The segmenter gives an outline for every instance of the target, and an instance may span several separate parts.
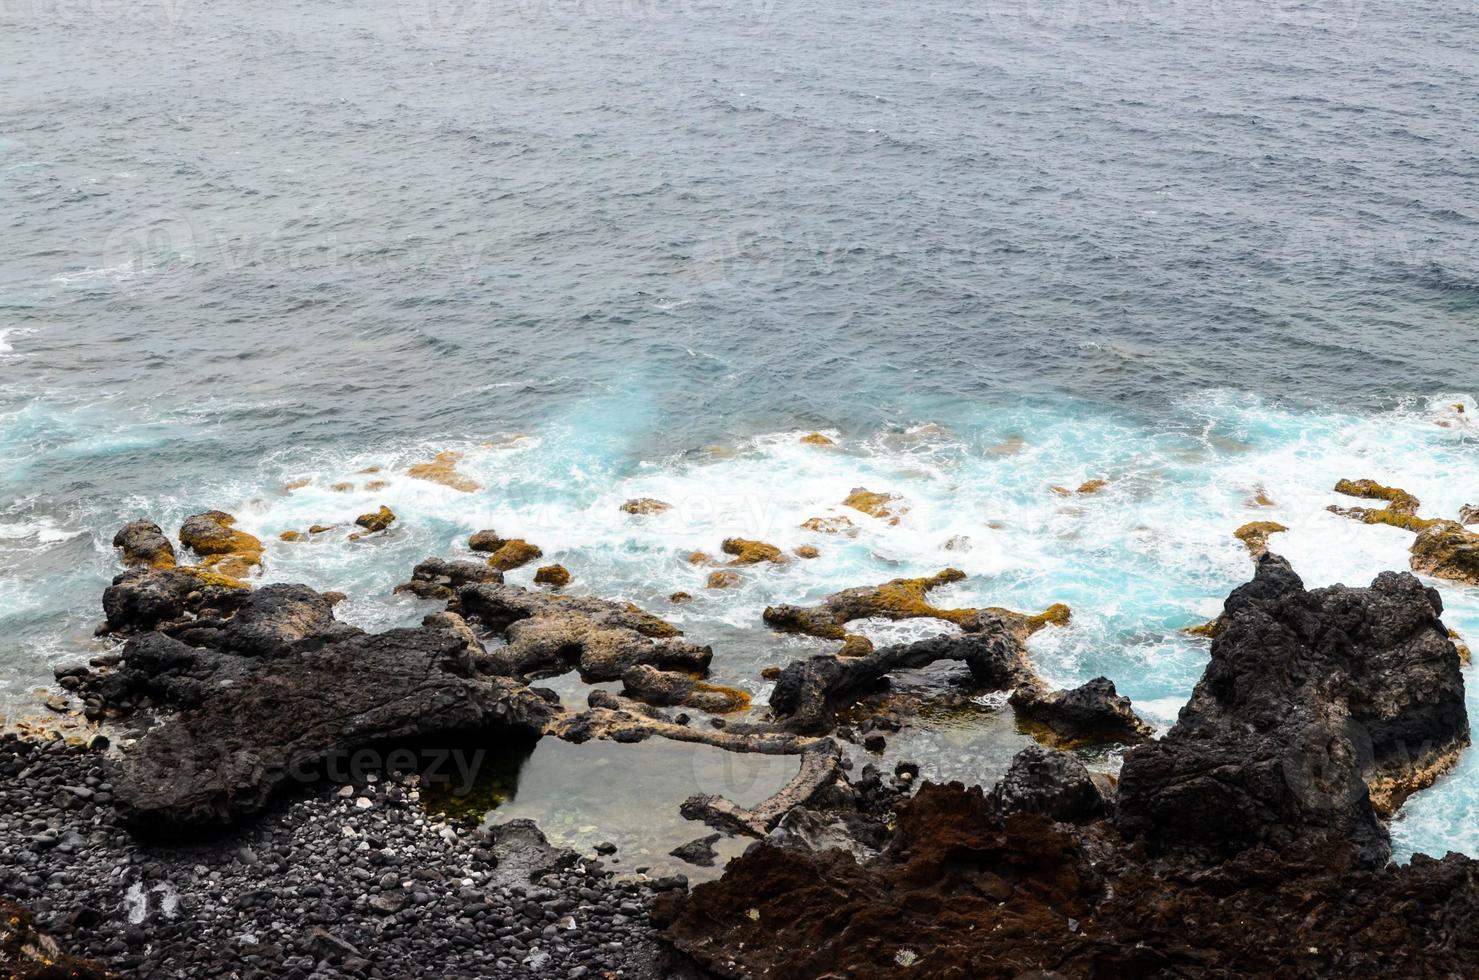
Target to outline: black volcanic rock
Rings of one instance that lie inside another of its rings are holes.
[[[137,831],[151,834],[218,829],[261,811],[275,792],[291,781],[313,781],[328,758],[360,748],[436,734],[506,732],[539,734],[558,708],[524,686],[504,679],[471,677],[464,672],[466,643],[452,631],[404,629],[350,638],[317,652],[284,657],[211,694],[204,702],[146,734],[128,753],[116,790],[118,810]]]
[[[1360,862],[1379,866],[1391,851],[1377,813],[1391,814],[1410,793],[1427,785],[1450,766],[1469,739],[1458,655],[1440,620],[1441,599],[1409,573],[1382,573],[1367,589],[1336,586],[1308,591],[1283,558],[1270,554],[1260,558],[1254,580],[1232,592],[1224,607],[1224,628],[1212,644],[1211,661],[1174,728],[1164,739],[1133,749],[1125,760],[1118,792],[1117,824],[1126,832],[1163,846],[1189,846],[1229,853],[1257,844],[1283,846],[1298,838],[1322,837],[1348,844]]]
[[[188,628],[176,631],[175,636],[185,642],[251,657],[273,657],[314,650],[361,633],[359,629],[336,621],[332,604],[326,597],[304,585],[274,584],[260,587],[248,595],[230,618],[223,620],[203,620]]]
[[[1103,816],[1106,802],[1083,763],[1067,752],[1040,746],[1034,746],[1023,750],[1014,757],[1007,771],[986,798],[999,818],[1004,819],[1014,813],[1042,814],[1055,821],[1080,822]]]
[[[1020,687],[1011,696],[1010,702],[1019,718],[1043,729],[1042,738],[1057,747],[1066,748],[1110,743],[1135,744],[1146,741],[1154,731],[1134,714],[1129,698],[1118,694],[1112,681],[1102,677],[1097,677],[1076,688],[1064,691],[1046,691],[1031,685]]]

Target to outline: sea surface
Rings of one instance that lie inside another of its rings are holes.
[[[767,696],[760,669],[827,648],[820,641],[769,634],[763,606],[956,565],[970,577],[934,596],[943,605],[1072,606],[1073,622],[1032,639],[1037,667],[1055,685],[1108,675],[1153,724],[1169,727],[1206,663],[1206,644],[1179,631],[1209,618],[1252,567],[1231,530],[1254,518],[1288,525],[1272,543],[1310,584],[1357,583],[1407,563],[1407,533],[1328,514],[1337,478],[1368,477],[1408,488],[1435,517],[1479,501],[1479,14],[1470,2],[1230,2],[675,0],[14,0],[0,4],[0,711],[28,714],[55,667],[95,655],[100,590],[118,569],[110,537],[125,520],[148,516],[172,532],[187,513],[220,507],[267,541],[265,578],[348,592],[341,616],[369,629],[417,622],[433,605],[390,594],[422,557],[459,554],[480,527],[528,538],[574,573],[573,591],[638,601],[715,647],[715,678]],[[786,774],[685,748],[539,745],[501,813],[541,817],[565,841],[619,838],[652,859],[699,832],[667,812],[692,791],[763,794]],[[998,698],[932,716],[890,747],[936,776],[991,781],[1025,739]],[[1400,853],[1479,852],[1479,752],[1408,804],[1392,828]],[[821,548],[820,558],[746,572],[739,588],[711,592],[683,555],[735,535]],[[835,513],[853,486],[901,494],[910,509],[897,526],[860,517],[856,538],[819,538],[798,524]],[[383,503],[401,519],[379,539],[281,542],[279,532],[348,520]],[[442,451],[461,451],[473,494],[406,477],[405,469]],[[1451,628],[1479,641],[1479,590],[1437,581]],[[926,621],[865,626],[880,642],[948,628]],[[671,512],[637,521],[617,509],[634,495],[671,501]],[[1109,481],[1099,494],[1059,496],[1090,478]],[[1479,722],[1479,682],[1469,669],[1470,715]],[[815,430],[837,445],[801,444]]]

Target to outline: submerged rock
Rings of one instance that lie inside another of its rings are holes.
[[[177,564],[173,547],[158,525],[145,519],[131,522],[118,531],[112,541],[113,547],[121,549],[123,564],[131,566],[140,565],[155,568],[172,568]]]
[[[458,560],[448,560],[432,557],[421,562],[414,568],[411,580],[396,586],[395,592],[407,592],[422,598],[452,599],[464,585],[486,583],[502,584],[504,573],[481,562]]]
[[[802,444],[820,446],[831,446],[835,445],[835,441],[821,432],[813,432],[799,438]]]
[[[855,487],[842,502],[843,505],[878,519],[885,520],[891,525],[899,524],[903,515],[908,512],[909,506],[900,495],[891,493],[870,491],[862,487]]]
[[[356,636],[312,654],[282,659],[209,696],[201,705],[150,731],[127,753],[115,793],[119,812],[138,832],[152,835],[220,829],[261,811],[276,792],[290,784],[318,779],[329,762],[343,762],[354,749],[441,733],[540,734],[559,709],[523,685],[504,679],[469,676],[463,673],[463,642],[450,632],[406,628],[381,634]]]
[[[1417,516],[1418,498],[1401,489],[1382,485],[1370,480],[1340,480],[1334,490],[1345,494],[1388,501],[1387,507],[1379,509],[1340,507],[1332,504],[1327,510],[1371,524],[1380,523],[1403,528],[1416,534],[1411,550],[1410,568],[1419,573],[1471,585],[1479,585],[1479,533],[1469,531],[1459,522],[1441,519],[1426,519]]]
[[[1269,554],[1259,559],[1255,579],[1231,593],[1223,613],[1226,625],[1212,643],[1210,665],[1169,735],[1128,753],[1119,784],[1117,822],[1127,832],[1162,846],[1190,846],[1228,853],[1257,844],[1286,845],[1294,839],[1330,838],[1348,844],[1357,860],[1377,866],[1391,853],[1387,833],[1376,817],[1393,813],[1409,794],[1428,785],[1455,762],[1469,738],[1458,655],[1439,619],[1441,600],[1410,574],[1383,573],[1367,588],[1332,587],[1308,591],[1283,558]]]
[[[436,454],[431,462],[416,464],[407,469],[407,476],[440,484],[461,492],[471,493],[480,489],[481,485],[471,478],[457,471],[456,466],[464,457],[460,452],[445,451]]]
[[[718,857],[713,845],[721,839],[721,834],[716,833],[689,842],[669,852],[669,854],[697,867],[712,867]]]
[[[825,534],[839,534],[844,533],[852,535],[857,533],[857,526],[846,516],[839,515],[830,517],[817,517],[809,518],[800,525],[802,529]]]
[[[457,595],[462,613],[477,620],[484,629],[504,636],[507,644],[489,654],[496,672],[513,676],[560,673],[576,668],[589,681],[618,680],[628,668],[640,663],[667,669],[706,672],[713,651],[681,640],[682,630],[635,606],[591,597],[553,595],[505,585],[484,584],[464,587]]]
[[[625,513],[637,516],[644,516],[662,513],[671,509],[672,505],[664,501],[648,497],[629,499],[621,505],[620,510]]]
[[[710,573],[706,581],[706,588],[715,590],[738,587],[742,582],[742,577],[738,572],[726,570],[717,570]]]

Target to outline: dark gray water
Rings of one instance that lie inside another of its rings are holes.
[[[1262,485],[1291,529],[1284,550],[1313,584],[1405,566],[1405,541],[1325,515],[1335,478],[1366,475],[1409,486],[1436,515],[1479,497],[1479,439],[1451,405],[1474,407],[1479,344],[1479,8],[1460,2],[896,2],[849,5],[802,0],[466,1],[11,0],[0,5],[0,681],[7,704],[89,650],[98,589],[117,568],[107,540],[120,521],[147,514],[171,528],[189,511],[223,506],[269,540],[268,576],[351,590],[347,614],[370,626],[414,620],[425,610],[386,596],[412,563],[492,523],[524,532],[577,572],[577,587],[653,604],[696,574],[673,556],[735,532],[784,539],[859,483],[906,494],[912,516],[795,570],[762,573],[675,615],[717,647],[720,678],[762,692],[757,668],[801,649],[760,629],[762,606],[937,565],[952,533],[976,538],[965,601],[1075,605],[1076,625],[1034,650],[1047,673],[1065,682],[1108,671],[1158,723],[1168,723],[1199,673],[1204,652],[1179,635],[1247,572],[1229,535]],[[411,481],[344,496],[325,489],[370,464],[395,474],[439,448],[460,448],[485,491],[467,497]],[[382,503],[402,514],[401,535],[373,548],[288,549],[274,535]],[[1476,848],[1479,765],[1444,784],[1409,841]],[[614,504],[642,492],[688,504],[673,524],[633,529]],[[1108,476],[1112,490],[1090,503],[1065,505],[1046,486]],[[1454,625],[1479,634],[1479,593],[1444,585]],[[794,435],[818,427],[842,441],[830,457],[800,453]]]

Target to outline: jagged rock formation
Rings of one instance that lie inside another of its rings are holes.
[[[745,710],[750,706],[750,695],[738,689],[709,684],[696,677],[675,671],[663,671],[644,664],[638,664],[627,669],[622,675],[623,695],[657,706],[683,706],[718,714],[722,714]]]
[[[783,564],[787,559],[779,548],[761,541],[732,537],[724,540],[721,544],[721,550],[726,554],[734,556],[730,565],[745,565],[763,563]]]
[[[1252,581],[1231,593],[1222,615],[1226,625],[1213,642],[1209,667],[1168,736],[1130,751],[1120,776],[1117,822],[1123,830],[1158,845],[1203,847],[1228,852],[1259,844],[1282,846],[1297,838],[1329,837],[1347,842],[1361,862],[1379,865],[1389,854],[1387,835],[1376,816],[1391,814],[1410,793],[1427,785],[1454,763],[1469,737],[1458,655],[1439,619],[1441,599],[1409,574],[1383,573],[1367,588],[1332,587],[1308,591],[1283,558],[1265,554]]]
[[[484,584],[464,587],[458,594],[459,608],[488,631],[505,636],[507,644],[489,654],[495,673],[517,677],[566,672],[575,667],[587,681],[618,680],[633,665],[644,664],[664,669],[705,673],[712,657],[712,650],[681,640],[681,631],[667,622],[634,606],[590,597],[573,597],[533,592],[515,586]]]
[[[135,567],[117,576],[104,592],[103,601],[107,630],[118,633],[129,633],[200,616],[217,616],[235,611],[250,592],[242,582],[199,569]]]
[[[845,506],[894,525],[899,524],[903,515],[908,512],[909,506],[901,496],[892,493],[870,491],[862,487],[854,487],[842,503]]]
[[[1013,759],[1007,771],[986,798],[995,820],[1002,821],[1014,813],[1042,814],[1058,822],[1081,823],[1104,815],[1107,810],[1107,801],[1083,763],[1067,752],[1045,747],[1032,747],[1019,752]]]
[[[1289,530],[1285,525],[1271,521],[1254,521],[1242,525],[1233,532],[1233,536],[1243,543],[1253,558],[1257,559],[1268,551],[1268,538],[1275,533],[1285,532]]]

